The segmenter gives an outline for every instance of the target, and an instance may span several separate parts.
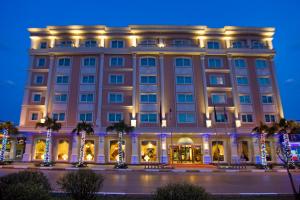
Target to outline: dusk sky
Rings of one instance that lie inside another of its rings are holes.
[[[276,27],[274,44],[277,54],[275,60],[277,68],[277,75],[286,119],[299,119],[300,108],[299,104],[300,96],[300,51],[300,0],[253,0],[249,1],[237,0],[233,1],[227,0],[210,1],[190,0],[181,1],[171,0],[153,0],[149,1],[137,0],[132,1],[126,0],[119,1],[115,0],[110,1],[94,0],[77,1],[73,0],[68,1],[62,0],[41,1],[23,0],[18,1],[8,0],[2,0],[0,8],[0,61],[1,71],[0,88],[1,92],[0,105],[0,120],[12,120],[18,124],[28,64],[28,50],[30,43],[27,27],[45,27],[49,25],[92,25],[125,26],[134,24],[177,25],[205,25],[210,27],[241,26]]]

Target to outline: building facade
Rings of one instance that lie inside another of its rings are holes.
[[[45,130],[35,128],[35,123],[48,115],[62,123],[62,129],[53,135],[51,149],[52,159],[56,162],[76,162],[79,154],[79,137],[70,133],[79,121],[85,120],[94,124],[95,134],[87,138],[85,146],[85,161],[95,163],[113,163],[117,161],[117,133],[106,133],[106,127],[115,122],[122,120],[135,127],[135,131],[124,137],[123,148],[126,162],[134,164],[154,162],[185,164],[192,163],[196,164],[244,162],[249,163],[260,163],[260,145],[259,138],[251,133],[252,128],[262,122],[271,123],[284,116],[275,75],[274,58],[275,53],[272,43],[275,28],[252,28],[227,26],[223,28],[209,28],[205,26],[140,26],[135,25],[126,27],[86,26],[49,26],[45,28],[29,28],[31,42],[28,80],[26,85],[20,120],[20,130],[23,135],[21,142],[15,141],[12,148],[16,150],[19,143],[24,147],[19,153],[19,159],[29,162],[42,160],[45,149]],[[266,144],[268,162],[277,162],[275,151],[279,139],[275,138],[268,138]],[[11,153],[12,158],[17,153]]]

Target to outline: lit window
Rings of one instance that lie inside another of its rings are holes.
[[[120,67],[124,66],[124,58],[122,57],[111,57],[110,60],[110,66],[113,67]]]
[[[157,95],[155,94],[142,94],[141,93],[140,98],[141,103],[156,103],[157,99]]]
[[[59,58],[58,62],[58,66],[70,66],[71,61],[70,58]]]
[[[224,152],[225,152],[224,150],[224,146],[223,141],[212,141],[212,158],[214,162],[223,161],[225,161]]]
[[[31,120],[33,121],[37,121],[38,119],[38,113],[32,113],[31,116]]]
[[[226,94],[212,94],[211,97],[212,103],[215,104],[225,104],[226,102]]]
[[[247,123],[252,123],[253,121],[253,116],[250,114],[243,114],[241,115],[242,121],[242,122]]]
[[[140,79],[141,84],[156,84],[156,76],[141,76]]]
[[[111,48],[124,48],[124,41],[122,40],[115,40],[111,41]]]
[[[84,58],[83,62],[83,66],[86,67],[94,67],[96,63],[96,59],[93,57],[86,57],[88,58]]]
[[[111,140],[109,144],[109,161],[112,162],[117,162],[119,160],[118,145],[118,140]],[[125,141],[122,141],[122,157],[124,161],[125,158]]]
[[[56,95],[55,93],[55,98],[54,96],[55,102],[60,103],[68,101],[67,100],[67,94],[61,94],[57,93]]]
[[[118,122],[122,120],[123,120],[123,114],[118,112],[116,113],[109,113],[108,116],[108,121],[111,122]]]
[[[33,102],[40,102],[41,100],[41,94],[33,94]]]
[[[35,146],[35,150],[34,159],[37,160],[43,160],[44,158],[44,156],[46,148],[46,141],[44,139],[40,139],[36,141]]]
[[[190,67],[192,66],[192,62],[190,58],[176,58],[175,63],[176,67]]]
[[[251,99],[249,95],[241,95],[239,96],[240,100],[240,104],[250,104],[251,103]]]
[[[248,85],[248,78],[246,77],[236,77],[237,83],[239,85]]]
[[[225,81],[224,76],[212,75],[210,77],[210,84],[213,85],[224,85],[225,83]]]
[[[192,84],[192,77],[190,76],[176,76],[176,84]]]
[[[123,101],[123,95],[119,93],[110,93],[109,96],[109,102],[112,103],[122,103]]]
[[[69,155],[69,142],[66,140],[59,140],[57,150],[57,160],[62,161],[68,161]]]
[[[44,58],[38,58],[37,67],[44,67],[46,63],[46,59]]]
[[[266,68],[268,65],[267,60],[263,59],[256,59],[255,63],[256,67],[256,68],[261,69]]]
[[[79,116],[79,120],[82,121],[86,121],[91,122],[93,120],[93,116],[92,113],[80,113]]]
[[[124,76],[122,75],[110,75],[109,78],[109,83],[112,84],[123,84],[124,82]]]
[[[217,41],[208,41],[207,44],[207,48],[210,49],[220,49],[220,43]]]
[[[65,113],[53,113],[52,116],[52,118],[58,121],[64,121],[65,119]]]
[[[94,101],[94,95],[92,94],[81,94],[80,97],[80,102],[86,103],[90,103]]]
[[[239,142],[238,143],[238,150],[241,162],[249,161],[250,160],[249,157],[250,157],[249,154],[249,148],[248,141],[241,141]]]
[[[94,161],[95,157],[95,145],[93,140],[87,140],[85,141],[84,150],[84,160],[87,161]]]
[[[82,78],[82,83],[85,84],[91,84],[95,83],[95,76],[93,75],[83,75]]]
[[[155,141],[143,141],[142,140],[140,149],[141,151],[141,161],[144,162],[156,162],[158,158],[157,151],[158,151],[157,142]]]
[[[181,113],[177,114],[177,119],[178,123],[194,123],[195,121],[195,115],[192,113]]]
[[[144,67],[152,67],[156,66],[156,59],[151,57],[147,57],[145,58],[141,58],[140,63],[141,66]]]
[[[177,102],[180,103],[192,103],[193,101],[193,95],[191,94],[177,94]]]
[[[246,61],[243,59],[235,59],[234,62],[234,66],[240,68],[245,68],[246,66]]]
[[[222,60],[220,59],[222,58],[208,58],[208,67],[211,68],[222,68],[223,64]]]
[[[140,115],[140,119],[142,123],[156,123],[157,121],[157,114],[153,113],[149,113],[145,114],[147,113],[143,113]]]
[[[67,84],[69,81],[69,76],[65,75],[60,75],[56,76],[56,83],[59,84]]]
[[[260,77],[259,79],[258,77],[258,82],[260,86],[266,86],[270,85],[270,79],[266,77]]]
[[[93,47],[97,47],[97,41],[93,40],[86,40],[84,44],[86,48],[87,47],[89,48]]]
[[[276,121],[275,116],[276,115],[270,114],[266,114],[265,117],[265,122],[269,123],[274,122]]]
[[[262,98],[262,103],[265,104],[272,104],[273,102],[273,96],[271,95],[263,95]]]

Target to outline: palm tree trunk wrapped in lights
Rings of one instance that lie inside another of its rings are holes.
[[[122,146],[123,138],[123,134],[124,133],[120,132],[118,134],[118,159],[119,157],[118,161],[118,165],[120,166],[124,164],[124,158]]]
[[[79,165],[83,165],[84,161],[84,148],[86,137],[86,132],[84,131],[82,131],[81,136],[80,150],[78,162]]]
[[[46,139],[46,143],[44,157],[44,163],[50,163],[51,161],[51,152],[50,148],[52,144],[51,145],[52,141],[51,142],[52,138],[52,129],[48,129],[47,132]]]
[[[5,160],[5,155],[8,139],[9,135],[18,134],[18,130],[12,122],[7,121],[7,122],[0,123],[0,132],[1,130],[3,134],[2,141],[2,146],[0,154],[0,161],[2,164]]]
[[[266,153],[267,155],[266,146],[266,141],[265,143],[266,138],[265,134],[260,134],[261,151],[261,164],[266,168],[267,164]]]
[[[5,158],[6,147],[7,145],[8,131],[5,129],[3,129],[3,132],[2,145],[0,157],[0,161],[3,162]]]

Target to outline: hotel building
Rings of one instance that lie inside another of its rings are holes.
[[[79,121],[85,120],[94,124],[95,134],[87,137],[85,147],[85,161],[93,163],[114,163],[117,159],[117,133],[106,133],[106,127],[115,122],[122,120],[135,127],[134,132],[125,135],[123,146],[126,163],[137,164],[153,162],[185,164],[192,163],[196,164],[245,162],[250,164],[260,162],[260,145],[259,138],[251,133],[252,128],[262,122],[271,123],[283,116],[283,112],[275,74],[274,58],[275,54],[272,43],[275,28],[255,28],[226,26],[222,28],[211,28],[204,26],[173,26],[132,25],[125,27],[87,26],[49,26],[45,28],[30,28],[31,47],[29,53],[28,80],[26,84],[20,120],[20,130],[23,136],[21,141],[10,141],[11,152],[8,156],[28,162],[42,160],[45,149],[45,130],[35,128],[36,123],[47,115],[56,119],[62,124],[62,129],[57,133],[53,133],[51,149],[52,159],[56,162],[77,162],[80,138],[71,132]],[[266,159],[270,162],[277,162],[275,151],[279,139],[272,137],[267,139],[266,145],[268,154]]]

